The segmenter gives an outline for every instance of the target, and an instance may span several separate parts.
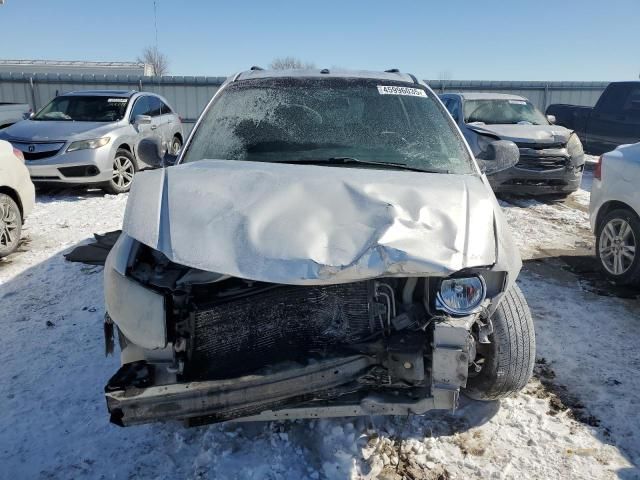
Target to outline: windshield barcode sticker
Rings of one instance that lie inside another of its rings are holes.
[[[421,89],[408,87],[390,86],[377,86],[379,94],[385,95],[403,95],[423,97],[427,96],[425,91]]]
[[[125,103],[127,102],[127,98],[109,98],[108,101],[108,103]]]

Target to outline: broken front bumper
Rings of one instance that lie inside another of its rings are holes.
[[[191,424],[209,423],[233,420],[241,421],[373,415],[391,415],[422,414],[433,409],[451,410],[456,408],[461,387],[466,386],[469,361],[468,339],[475,317],[440,320],[434,327],[430,366],[400,358],[361,354],[325,360],[305,366],[284,369],[277,372],[229,379],[165,384],[158,380],[162,366],[149,364],[144,361],[125,364],[111,379],[105,388],[105,395],[112,422],[121,426],[127,426],[169,419],[187,420]],[[370,385],[365,389],[353,387],[374,369],[382,366],[390,370],[394,368],[423,368],[430,381],[428,387],[409,389],[402,395],[384,391],[384,385]]]
[[[570,156],[565,148],[520,148],[520,161],[514,167],[487,177],[494,192],[519,194],[524,195],[570,193],[576,191],[580,186],[584,165],[583,161],[579,164]]]

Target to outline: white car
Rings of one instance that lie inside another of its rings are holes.
[[[640,189],[640,143],[624,145],[601,156],[595,169],[590,204],[590,215],[591,225],[596,235],[596,253],[606,274],[619,284],[629,284],[640,283],[640,257],[636,251],[640,236]]]
[[[35,190],[27,168],[24,163],[23,153],[13,147],[10,143],[0,140],[0,257],[7,256],[17,248],[19,242],[24,220],[31,212],[35,203]]]

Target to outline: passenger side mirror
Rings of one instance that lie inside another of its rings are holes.
[[[178,157],[175,155],[168,154],[164,144],[157,138],[143,138],[140,142],[137,149],[137,158],[143,163],[153,168],[163,168],[167,166],[171,166],[175,164]]]
[[[554,115],[546,115],[546,117],[550,124],[552,124],[552,125],[556,123],[556,116]]]
[[[490,143],[487,149],[482,156],[477,158],[478,163],[484,174],[491,175],[506,170],[516,165],[519,161],[520,153],[518,147],[514,142],[503,140],[499,140]]]
[[[144,125],[151,124],[152,121],[151,116],[147,115],[137,115],[134,120],[135,125]]]

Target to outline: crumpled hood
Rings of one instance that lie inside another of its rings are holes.
[[[479,133],[485,133],[497,136],[502,140],[512,141],[516,143],[555,144],[561,143],[566,144],[572,131],[564,127],[556,125],[522,125],[518,124],[514,125],[510,124],[502,125],[481,125],[467,124],[468,128]]]
[[[2,131],[3,137],[10,140],[18,140],[39,142],[42,141],[69,141],[99,138],[106,135],[116,127],[117,123],[64,121],[45,121],[23,120],[7,128]]]
[[[504,224],[497,202],[480,177],[352,168],[237,161],[205,160],[159,170],[140,172],[136,176],[126,209],[123,229],[126,234],[163,253],[174,262],[191,267],[247,279],[287,284],[314,284],[347,282],[385,276],[447,275],[467,267],[490,266],[501,260],[514,280],[521,263]],[[512,251],[502,256],[505,247]]]

